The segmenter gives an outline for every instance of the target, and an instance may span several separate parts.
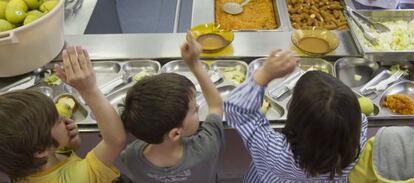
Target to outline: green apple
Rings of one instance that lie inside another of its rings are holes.
[[[23,25],[26,25],[40,18],[39,16],[33,15],[27,15],[23,22]]]
[[[72,110],[68,104],[64,103],[57,103],[55,104],[58,114],[63,116],[67,118],[71,118],[72,114]]]
[[[43,5],[44,0],[24,0],[26,4],[27,4],[30,9],[35,10],[33,9],[37,9],[39,8],[42,3]]]
[[[8,2],[4,1],[0,1],[0,19],[5,19],[5,12]]]
[[[1,32],[13,29],[15,26],[6,20],[2,19],[0,19],[0,32]]]
[[[30,11],[26,14],[29,15],[34,15],[40,17],[41,17],[45,14],[44,13],[38,10],[34,10]]]
[[[361,112],[367,115],[371,115],[374,111],[374,106],[373,102],[369,99],[365,97],[359,97],[358,100],[361,110]]]
[[[43,12],[45,13],[51,11],[56,5],[57,7],[58,1],[56,0],[48,0],[50,1],[46,1],[42,4],[41,4],[39,9]]]
[[[25,4],[24,0],[11,0],[10,2],[9,0],[8,7],[17,7],[21,9],[25,12],[29,11],[28,10],[28,7],[26,3]]]
[[[25,19],[26,15],[25,11],[22,9],[18,7],[9,7],[9,5],[6,9],[6,18],[10,23],[17,24],[21,23]]]

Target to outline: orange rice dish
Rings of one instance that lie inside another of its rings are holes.
[[[240,14],[236,15],[227,14],[222,8],[224,3],[229,2],[234,2],[241,3],[245,0],[216,0],[215,9],[215,16],[216,24],[220,24],[223,29],[230,30],[247,30],[245,29],[255,30],[259,29],[261,30],[276,29],[278,26],[276,22],[274,10],[272,0],[251,0],[248,4],[243,7],[244,11]]]
[[[386,96],[385,100],[383,104],[384,106],[388,108],[393,112],[398,113],[404,115],[414,115],[414,100],[410,97],[406,95],[402,94],[392,94],[394,95],[390,95]]]

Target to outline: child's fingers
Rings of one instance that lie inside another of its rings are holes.
[[[275,57],[280,56],[277,54],[283,50],[279,49],[274,49],[276,50],[272,50],[269,56],[270,57]]]
[[[278,55],[278,59],[276,60],[281,61],[283,61],[287,59],[288,57],[289,59],[289,54],[292,52],[289,50],[282,50],[281,52],[277,53]]]
[[[63,50],[62,55],[64,65],[64,69],[67,77],[69,76],[70,77],[74,75],[74,73],[72,69],[72,65],[71,65],[69,56],[67,50],[65,50],[67,49]]]
[[[186,37],[187,42],[191,47],[194,46],[195,42],[194,37],[192,35],[191,31],[188,31]]]
[[[69,130],[77,129],[78,128],[76,123],[69,123],[71,124],[66,124],[66,129]]]
[[[74,47],[69,47],[67,48],[70,60],[70,62],[72,66],[73,71],[75,74],[80,73],[81,70],[79,64],[78,57],[76,51]]]
[[[86,63],[88,67],[88,68],[91,72],[93,69],[92,62],[91,62],[89,54],[87,50],[85,49],[83,49],[83,53],[86,59]]]
[[[187,31],[186,36],[186,41],[189,42],[191,41],[191,35],[190,31]]]
[[[82,48],[83,47],[77,46],[76,47],[76,51],[78,55],[79,63],[80,67],[82,70],[86,70],[88,69],[86,57],[84,54],[84,52]]]
[[[77,136],[79,133],[77,129],[69,131],[69,135],[68,133],[69,137],[72,137],[70,138]]]

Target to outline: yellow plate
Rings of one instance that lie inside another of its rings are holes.
[[[328,53],[334,50],[338,47],[339,43],[339,40],[337,36],[334,32],[327,30],[297,30],[292,33],[291,38],[291,39],[293,43],[298,49],[307,54],[312,55],[323,55]]]
[[[216,25],[212,23],[208,24],[202,24],[192,27],[191,30],[192,34],[196,40],[200,43],[202,47],[204,52],[217,52],[223,49],[229,45],[231,44],[231,43],[234,39],[234,35],[232,31],[230,31],[224,30],[220,28],[220,25]]]

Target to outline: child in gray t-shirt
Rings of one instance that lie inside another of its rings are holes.
[[[177,74],[167,73],[145,78],[137,83],[128,91],[121,117],[126,129],[138,139],[128,145],[121,155],[122,161],[131,174],[131,179],[135,182],[192,182],[203,183],[216,182],[216,168],[218,159],[223,147],[223,126],[222,122],[223,110],[223,100],[204,69],[199,59],[201,47],[188,32],[186,42],[181,48],[182,58],[198,80],[209,109],[209,114],[204,122],[199,127],[198,114],[198,106],[196,102],[196,92],[194,84],[187,78]]]

